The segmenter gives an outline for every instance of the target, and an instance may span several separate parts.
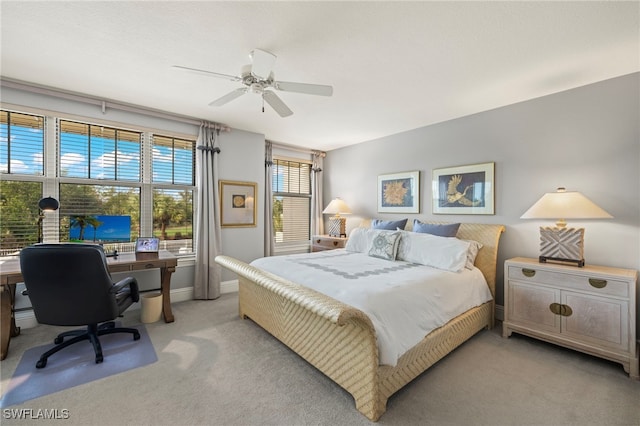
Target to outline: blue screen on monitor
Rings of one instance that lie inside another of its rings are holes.
[[[104,242],[131,242],[131,216],[107,215],[86,216],[76,215],[71,215],[70,220],[69,239],[79,241]]]

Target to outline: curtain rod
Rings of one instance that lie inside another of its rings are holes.
[[[303,153],[307,153],[312,155],[315,154],[319,155],[324,158],[327,154],[323,151],[306,148],[299,147],[291,145],[284,144],[271,141],[270,141],[273,147],[283,149],[300,152]]]
[[[166,112],[118,102],[96,98],[87,95],[79,94],[18,81],[5,78],[0,79],[0,86],[10,88],[26,91],[30,92],[79,102],[100,107],[104,115],[107,108],[111,108],[123,111],[135,113],[199,126],[202,124],[203,120],[198,120],[184,116]],[[225,125],[217,123],[212,123],[216,129],[229,132],[231,128]]]

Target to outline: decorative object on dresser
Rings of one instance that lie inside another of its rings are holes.
[[[632,379],[640,379],[639,353],[640,349],[636,340],[636,286],[638,272],[634,270],[590,265],[580,269],[567,265],[541,264],[536,259],[524,258],[515,258],[505,261],[505,269],[503,337],[508,337],[514,332],[526,335],[620,363]]]
[[[346,218],[339,216],[342,214],[351,214],[351,210],[345,202],[341,198],[337,197],[331,201],[327,207],[323,210],[323,214],[333,214],[334,216],[329,219],[329,236],[340,237],[346,237]]]
[[[437,169],[432,170],[432,184],[433,192],[432,209],[434,214],[495,214],[494,201],[494,176],[495,162]]]
[[[312,238],[312,242],[311,251],[314,252],[344,248],[348,239],[347,237],[342,237],[327,235],[314,235]]]
[[[381,175],[378,176],[378,193],[377,197],[378,203],[378,212],[385,213],[419,213],[420,204],[419,195],[420,171],[407,172]]]
[[[612,216],[579,192],[573,191],[568,191],[563,187],[559,187],[555,193],[546,193],[520,217],[526,219],[558,219],[555,227],[540,227],[540,251],[539,262],[551,261],[575,263],[580,267],[584,267],[584,228],[566,228],[566,219],[597,219],[612,218]]]

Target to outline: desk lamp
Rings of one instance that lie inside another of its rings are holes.
[[[584,228],[567,228],[565,219],[595,219],[612,218],[612,216],[579,192],[569,191],[560,186],[555,193],[547,193],[522,215],[522,219],[557,219],[556,227],[540,227],[540,239],[541,243],[539,261],[543,263],[549,260],[563,262],[575,263],[580,267],[585,266],[584,255]]]
[[[38,243],[41,243],[43,240],[43,228],[44,212],[49,211],[56,211],[59,207],[59,202],[55,198],[49,197],[39,199],[38,206],[40,210],[39,214],[38,223]]]

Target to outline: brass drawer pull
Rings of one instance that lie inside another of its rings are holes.
[[[607,283],[607,280],[601,279],[589,278],[588,280],[590,285],[596,288],[600,289],[606,287]]]
[[[536,272],[535,270],[526,268],[523,268],[521,273],[527,277],[531,277],[535,276]]]
[[[566,305],[561,305],[561,311],[560,315],[567,317],[572,315],[573,312],[570,306]]]
[[[333,245],[336,246],[338,245],[338,241],[333,241]]]
[[[571,316],[573,312],[571,307],[570,306],[557,303],[551,303],[549,306],[550,311],[554,314],[569,317],[567,316]]]
[[[321,243],[322,240],[321,239],[317,239],[316,242],[316,243],[320,244],[318,243]]]

